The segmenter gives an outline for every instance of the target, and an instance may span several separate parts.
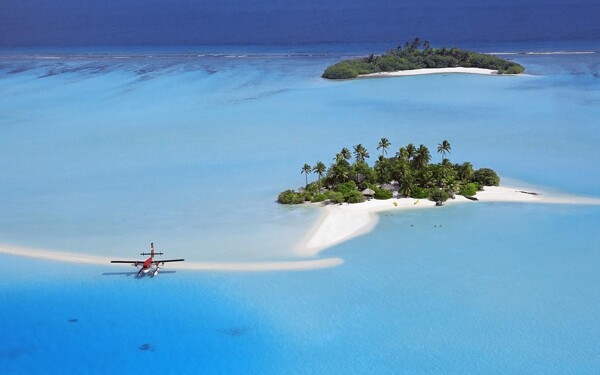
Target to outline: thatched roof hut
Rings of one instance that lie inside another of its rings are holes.
[[[364,196],[372,198],[375,194],[375,191],[369,188],[367,188],[361,192]]]
[[[394,181],[395,182],[389,183],[385,183],[381,185],[381,189],[387,190],[391,192],[395,192],[399,191],[400,186],[398,185],[400,184]]]

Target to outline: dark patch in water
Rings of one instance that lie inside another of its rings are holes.
[[[4,351],[0,351],[0,358],[15,359],[21,358],[22,356],[31,352],[32,351],[25,348],[19,347],[13,347],[15,348],[10,348]]]
[[[245,334],[246,334],[248,330],[247,328],[239,327],[236,327],[232,328],[220,330],[223,333],[231,337],[240,337]]]
[[[520,193],[531,195],[539,195],[541,194],[536,192],[522,191],[517,191]]]
[[[142,351],[154,351],[154,347],[149,343],[144,343],[138,348]]]
[[[252,96],[243,97],[236,100],[233,100],[228,103],[235,105],[248,101],[260,100],[260,99],[269,97],[273,96],[289,91],[288,89],[278,89],[280,90],[275,90],[262,92]]]
[[[78,321],[78,319],[76,318],[72,318],[67,321],[70,323],[77,323]]]
[[[59,71],[55,69],[52,69],[45,72],[45,73],[38,76],[38,78],[45,78],[60,74],[60,72]]]
[[[87,64],[65,65],[49,66],[51,67],[43,66],[47,69],[46,72],[39,75],[38,78],[44,78],[62,74],[72,73],[76,73],[80,75],[92,75],[105,73],[110,71],[111,67],[105,64],[100,64],[91,63]]]
[[[22,66],[23,67],[18,67],[11,70],[7,72],[10,74],[16,74],[20,73],[25,72],[31,69],[30,67],[26,67]]]

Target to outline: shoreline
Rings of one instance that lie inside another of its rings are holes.
[[[408,70],[389,72],[381,72],[357,75],[359,76],[356,78],[372,78],[395,77],[424,75],[439,74],[470,74],[487,75],[510,76],[517,76],[513,74],[498,74],[497,70],[478,68],[454,67],[452,68],[425,68]]]
[[[379,219],[378,213],[385,212],[431,208],[435,208],[435,202],[425,199],[403,198],[392,198],[387,200],[370,200],[363,203],[354,204],[330,205],[323,207],[323,212],[317,222],[310,230],[293,252],[299,256],[312,257],[331,247],[369,232],[375,227]],[[600,199],[564,194],[552,194],[540,191],[510,187],[485,187],[483,191],[479,191],[476,195],[477,201],[473,201],[459,195],[454,199],[449,199],[444,205],[485,203],[492,202],[539,203],[546,204],[563,204],[600,205]]]
[[[435,202],[425,199],[403,198],[393,198],[386,200],[371,200],[356,204],[329,205],[325,206],[319,218],[291,253],[300,258],[314,258],[326,249],[367,233],[373,230],[379,221],[379,213],[384,212],[435,208]],[[344,259],[337,257],[318,259],[304,259],[284,261],[232,262],[198,262],[190,261],[169,265],[169,269],[178,270],[225,272],[304,271],[336,267],[344,263]],[[501,187],[486,187],[476,194],[477,202],[459,195],[446,201],[445,205],[499,202],[587,205],[600,205],[600,198],[554,193],[548,193],[538,189],[534,190],[503,186]],[[21,247],[0,243],[0,255],[17,256],[49,261],[80,264],[109,266],[111,258],[87,254]]]

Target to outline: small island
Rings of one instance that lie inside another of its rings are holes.
[[[320,160],[313,166],[305,163],[300,172],[305,175],[305,187],[298,190],[285,190],[278,195],[278,202],[284,204],[300,204],[305,202],[350,203],[361,203],[370,198],[385,200],[392,198],[408,197],[418,199],[430,199],[440,206],[449,198],[453,198],[457,194],[475,200],[474,196],[486,186],[499,186],[500,179],[494,170],[488,168],[474,169],[471,163],[453,164],[445,156],[451,152],[451,144],[446,139],[437,145],[437,151],[441,156],[441,163],[431,163],[431,154],[428,148],[422,144],[417,148],[412,143],[400,148],[394,157],[386,157],[391,144],[387,138],[381,138],[377,148],[381,153],[372,167],[365,161],[371,156],[362,144],[354,145],[352,153],[346,146],[335,156],[333,164],[328,168]],[[317,176],[317,181],[309,183],[308,175],[314,172]]]
[[[345,60],[330,66],[324,72],[322,77],[329,79],[350,79],[365,75],[387,72],[409,71],[420,69],[471,68],[491,70],[497,74],[519,74],[524,72],[524,67],[514,62],[491,55],[462,50],[457,48],[431,48],[429,41],[424,41],[420,50],[421,42],[418,37],[412,42],[408,42],[404,45],[388,51],[382,55],[371,55],[367,57]]]

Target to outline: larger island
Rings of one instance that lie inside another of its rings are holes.
[[[524,72],[524,67],[514,62],[491,55],[463,50],[456,48],[432,48],[427,40],[421,44],[419,37],[412,42],[407,42],[404,47],[400,46],[381,55],[370,55],[366,57],[345,60],[330,66],[324,72],[322,77],[330,79],[349,79],[376,73],[388,72],[409,71],[420,69],[472,68],[489,70],[499,74],[519,74]]]

